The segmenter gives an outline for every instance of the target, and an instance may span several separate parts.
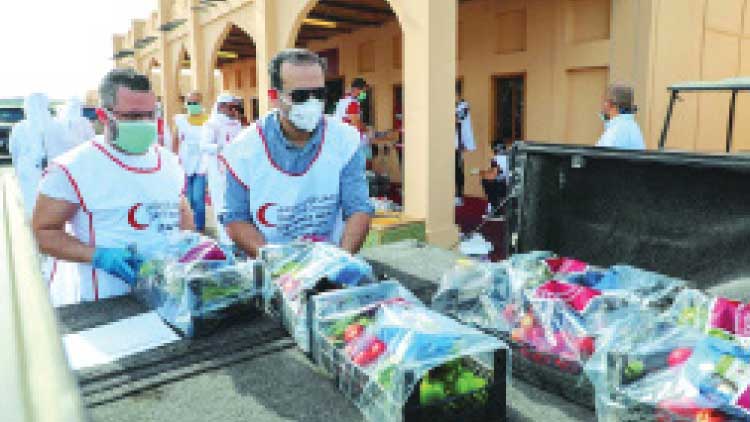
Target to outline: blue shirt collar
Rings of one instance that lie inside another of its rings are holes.
[[[278,111],[269,114],[266,118],[262,128],[265,136],[268,142],[279,142],[285,149],[295,151],[305,151],[317,148],[322,140],[322,129],[323,125],[319,124],[313,132],[312,135],[305,146],[301,147],[291,142],[285,137],[281,128],[280,120]]]

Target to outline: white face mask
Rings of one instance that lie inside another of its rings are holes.
[[[308,100],[300,104],[292,104],[287,116],[294,126],[299,129],[308,132],[313,132],[317,126],[321,119],[324,111],[324,102],[316,98],[308,98]]]

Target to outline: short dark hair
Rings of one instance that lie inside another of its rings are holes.
[[[297,48],[289,48],[281,51],[273,57],[268,66],[268,70],[271,86],[271,88],[281,90],[283,89],[283,83],[281,75],[281,68],[283,63],[300,64],[316,64],[320,66],[324,74],[327,68],[325,60],[313,52],[307,49]]]
[[[116,103],[116,97],[119,87],[123,87],[135,91],[143,91],[147,92],[151,90],[151,84],[148,78],[144,75],[139,73],[132,68],[119,68],[112,70],[105,75],[100,84],[99,91],[100,103],[102,107],[109,109],[113,108]]]
[[[353,79],[350,85],[352,89],[353,88],[365,89],[367,84],[366,85],[366,81],[363,78],[359,77]]]
[[[615,106],[616,106],[621,113],[629,113],[635,110],[634,103],[634,91],[631,85],[620,83],[615,83],[608,86],[607,99]]]

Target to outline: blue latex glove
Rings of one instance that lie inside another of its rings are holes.
[[[136,283],[139,270],[143,260],[139,255],[127,249],[121,248],[96,248],[92,260],[92,266],[97,269],[104,271],[112,275],[120,278],[130,285],[134,287]]]

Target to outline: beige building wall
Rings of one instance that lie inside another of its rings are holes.
[[[457,76],[463,80],[463,96],[470,104],[477,150],[466,154],[466,195],[483,196],[479,176],[472,174],[472,169],[487,168],[492,154],[491,144],[494,137],[494,76],[521,75],[525,77],[525,108],[523,133],[525,139],[567,143],[594,144],[604,127],[597,116],[609,77],[611,17],[610,0],[474,0],[460,3],[458,21],[458,59]],[[392,129],[393,87],[403,83],[402,56],[402,33],[399,23],[395,20],[381,27],[367,29],[308,44],[315,51],[338,48],[341,74],[347,84],[355,77],[363,76],[373,88],[375,130]]]
[[[229,92],[242,97],[248,119],[252,119],[252,99],[258,97],[257,80],[256,60],[248,59],[246,60],[240,60],[224,66],[219,69],[221,79],[216,81],[217,92]]]
[[[711,80],[750,75],[750,11],[747,0],[724,0],[718,1],[688,0],[663,0],[655,3],[653,61],[650,71],[653,94],[653,107],[648,117],[651,122],[648,138],[650,148],[657,145],[668,102],[667,86],[679,81]],[[667,141],[667,148],[706,152],[724,152],[730,97],[730,93],[687,93],[682,95],[683,100],[676,105]],[[750,96],[740,93],[738,99],[733,151],[742,152],[750,151]]]

